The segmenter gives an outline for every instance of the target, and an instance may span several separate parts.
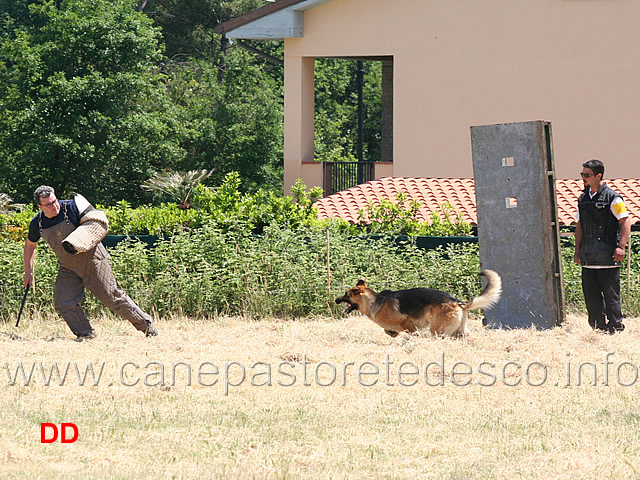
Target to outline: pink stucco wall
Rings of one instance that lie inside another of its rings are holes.
[[[606,176],[624,178],[640,178],[640,29],[640,0],[370,0],[333,0],[304,12],[304,38],[285,39],[285,166],[290,172],[284,176],[287,189],[303,169],[295,166],[308,159],[313,140],[309,108],[309,64],[300,60],[307,57],[392,55],[394,59],[394,155],[393,176],[469,177],[473,175],[469,126],[546,119],[552,126],[557,179],[576,177],[582,162],[592,158],[600,158],[607,165]]]

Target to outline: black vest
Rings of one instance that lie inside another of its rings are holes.
[[[613,256],[620,237],[620,223],[611,211],[611,204],[619,195],[608,187],[603,182],[595,196],[591,199],[589,195],[590,188],[587,186],[579,198],[578,202],[580,226],[584,234],[580,249],[580,259],[583,266],[595,265],[606,266],[619,266],[621,262],[614,262]]]

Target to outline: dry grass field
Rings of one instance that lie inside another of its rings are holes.
[[[523,330],[503,331],[482,329],[477,318],[471,322],[471,334],[462,340],[414,336],[392,339],[365,317],[354,314],[347,318],[291,321],[230,318],[203,320],[176,318],[158,321],[161,337],[147,339],[123,321],[109,317],[94,320],[99,338],[78,344],[60,319],[24,317],[19,328],[14,328],[15,318],[0,323],[0,477],[27,479],[231,478],[252,479],[466,479],[606,479],[640,478],[640,408],[639,403],[640,327],[637,319],[628,319],[625,333],[613,336],[591,332],[585,318],[569,317],[563,327],[548,331]],[[40,443],[40,423],[75,423],[80,434],[74,443]]]

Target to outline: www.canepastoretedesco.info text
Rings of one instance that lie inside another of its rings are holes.
[[[554,371],[543,362],[537,361],[522,362],[509,360],[500,363],[483,361],[473,365],[468,362],[446,358],[444,353],[436,360],[417,363],[409,361],[395,361],[388,355],[378,362],[368,360],[334,363],[327,361],[310,361],[304,356],[297,361],[262,362],[244,363],[236,361],[213,362],[205,361],[195,363],[151,361],[146,362],[124,361],[117,365],[105,362],[54,362],[32,361],[4,362],[5,381],[8,386],[97,386],[105,383],[111,386],[117,384],[127,387],[194,386],[221,388],[226,396],[232,389],[245,386],[256,387],[290,387],[295,385],[329,387],[355,385],[365,387],[381,386],[392,387],[413,387],[421,384],[432,387],[450,385],[461,387],[472,385],[487,387],[499,385],[514,387],[525,385],[532,386],[634,386],[638,381],[638,367],[632,362],[616,359],[614,352],[607,352],[600,361],[566,361],[561,368],[555,367]]]

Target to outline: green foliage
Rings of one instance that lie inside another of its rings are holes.
[[[330,232],[328,244],[326,231],[315,228],[303,228],[296,231],[278,226],[267,227],[261,236],[221,230],[212,224],[162,240],[152,250],[135,240],[120,243],[110,251],[114,271],[119,284],[145,309],[160,315],[175,313],[205,317],[221,313],[249,315],[257,317],[272,315],[288,318],[309,315],[336,314],[342,310],[333,300],[364,274],[374,288],[397,288],[419,285],[447,288],[463,299],[480,288],[477,273],[477,252],[474,246],[450,247],[448,261],[442,256],[445,251],[423,252],[410,243],[400,249],[388,238],[366,241],[335,231]],[[2,314],[6,316],[19,306],[22,265],[22,244],[3,240],[0,244],[1,259],[0,280],[6,292]],[[44,244],[37,257],[38,285],[41,290],[38,300],[44,308],[52,309],[52,294],[55,275],[55,258]],[[88,305],[90,309],[101,308],[89,294]],[[462,275],[472,272],[470,278],[458,283],[457,271]],[[330,256],[330,272],[327,271],[327,248]],[[34,299],[30,298],[28,309],[33,307]]]
[[[408,195],[400,191],[396,195],[396,203],[386,198],[382,198],[379,203],[373,202],[369,202],[364,210],[358,210],[359,224],[366,227],[369,232],[375,234],[384,234],[393,233],[401,235],[405,235],[414,232],[418,223],[417,216],[421,203],[414,199],[408,200]]]
[[[97,207],[104,210],[109,221],[109,235],[155,235],[159,236],[176,234],[186,230],[196,228],[201,225],[202,219],[200,213],[191,209],[181,209],[175,204],[162,204],[158,207],[144,206],[133,208],[125,200],[117,203],[115,207]]]
[[[260,237],[237,229],[227,229],[209,222],[201,228],[184,231],[160,240],[153,249],[134,239],[119,244],[110,250],[114,271],[119,284],[145,309],[157,315],[183,314],[195,317],[208,317],[219,313],[253,316],[260,319],[271,315],[285,318],[319,315],[339,315],[343,309],[333,301],[363,276],[374,290],[409,288],[419,286],[441,289],[464,301],[480,291],[478,244],[452,244],[432,250],[418,249],[413,237],[399,245],[393,236],[357,237],[333,224],[325,224],[326,229],[303,225],[295,230],[277,225],[267,226]],[[18,310],[22,292],[22,242],[0,239],[0,314],[5,318]],[[57,267],[54,253],[43,243],[38,250],[36,266],[38,293],[29,297],[28,307],[53,312],[52,297]],[[570,238],[562,246],[566,305],[569,311],[584,312],[579,266],[573,264],[573,246]],[[624,314],[637,315],[640,311],[640,262],[636,253],[633,258],[630,281],[630,294],[626,292],[627,268],[622,269],[622,297]],[[86,304],[91,312],[103,309],[89,293]]]
[[[279,225],[294,229],[304,225],[320,225],[314,203],[322,194],[319,188],[308,190],[299,180],[292,189],[292,196],[282,196],[271,191],[259,190],[255,193],[243,193],[240,188],[241,184],[238,172],[230,172],[218,188],[208,188],[201,184],[197,185],[192,199],[194,208],[185,209],[174,203],[164,203],[158,206],[146,205],[135,207],[123,200],[110,207],[97,204],[97,208],[104,210],[109,221],[109,235],[147,235],[168,236],[199,228],[205,224],[211,224],[225,232],[238,230],[249,234],[260,234],[267,225]],[[0,215],[0,236],[24,240],[27,234],[29,223],[35,213],[31,207],[22,212],[14,212]]]
[[[158,173],[143,183],[141,188],[153,192],[160,197],[168,197],[184,208],[191,207],[188,203],[197,185],[210,176],[213,171],[201,170],[194,170],[187,172],[170,172]]]
[[[440,216],[436,211],[432,213],[431,222],[422,222],[418,220],[418,213],[422,203],[414,199],[409,199],[407,194],[399,191],[396,195],[396,203],[386,198],[381,199],[379,203],[370,201],[364,210],[359,210],[359,217],[358,226],[367,233],[380,234],[435,236],[471,236],[472,226],[464,221],[462,215],[456,212],[448,202],[440,206],[444,216]]]
[[[318,59],[315,63],[315,157],[323,161],[356,161],[358,138],[358,99],[356,79],[357,65],[356,60],[338,59]],[[367,61],[365,67],[363,96],[364,110],[364,135],[363,156],[365,161],[379,161],[381,157],[381,147],[382,90],[381,81],[382,73],[381,62]]]
[[[232,171],[239,173],[245,191],[255,191],[261,187],[281,191],[283,170],[283,104],[282,81],[273,79],[264,66],[253,64],[251,54],[234,48],[225,55],[224,82],[218,81],[219,70],[216,66],[204,61],[168,66],[167,87],[173,103],[180,107],[180,122],[185,130],[185,141],[181,144],[187,154],[177,167],[181,170],[208,169],[215,168],[209,182],[216,184],[222,182],[225,175]]]
[[[17,315],[24,291],[23,282],[24,269],[23,264],[23,254],[24,242],[2,237],[0,239],[0,317],[5,321],[11,314]],[[28,307],[32,311],[36,308],[41,309],[46,312],[53,312],[53,294],[57,265],[55,254],[45,243],[38,250],[36,260],[36,267],[34,276],[36,289],[31,291],[28,297]]]
[[[0,193],[0,214],[3,214],[8,212],[12,203],[12,200],[10,196],[4,193]]]
[[[238,171],[245,192],[282,191],[283,153],[283,66],[240,48],[239,44],[223,44],[213,30],[219,23],[263,5],[263,0],[152,0],[132,3],[127,0],[51,0],[45,1],[16,0],[0,2],[0,187],[19,201],[26,202],[37,184],[51,184],[62,196],[81,190],[91,201],[111,205],[122,199],[139,206],[151,198],[137,186],[156,172],[215,169],[211,181],[219,184],[229,172]],[[329,59],[316,61],[316,157],[325,160],[354,160],[357,137],[356,61]],[[365,156],[368,161],[380,159],[381,62],[366,62],[364,94],[365,106]],[[283,42],[246,42],[276,58],[283,57]]]
[[[157,172],[214,169],[210,182],[218,185],[230,171],[239,172],[244,192],[271,191],[282,192],[283,156],[283,65],[242,49],[238,44],[225,43],[212,30],[220,23],[265,4],[262,0],[154,0],[134,2],[127,0],[16,0],[0,2],[0,188],[18,201],[28,202],[35,186],[50,183],[62,197],[79,190],[91,201],[111,206],[121,199],[138,206],[152,199],[139,185]],[[357,137],[356,61],[329,59],[316,61],[316,157],[323,160],[354,160]],[[365,83],[365,159],[380,159],[381,62],[366,62]],[[283,58],[283,42],[245,42],[273,57]]]
[[[468,236],[472,235],[472,227],[470,223],[465,222],[462,213],[456,213],[448,201],[440,206],[442,212],[442,216],[436,212],[432,213],[430,223],[423,222],[419,223],[415,231],[415,235],[424,236]]]
[[[181,127],[180,146],[186,155],[178,160],[175,168],[180,170],[215,169],[210,180],[214,185],[222,182],[226,174],[235,171],[239,173],[244,191],[254,192],[261,188],[282,192],[283,160],[283,67],[240,48],[239,43],[222,44],[220,36],[212,31],[218,24],[264,5],[263,0],[148,0],[142,9],[161,28],[166,47],[166,58],[159,67],[172,103],[176,109],[176,119]],[[260,50],[279,58],[283,57],[283,42],[259,42],[253,44]]]
[[[379,204],[371,203],[359,213],[359,222],[355,225],[339,219],[319,220],[314,202],[323,195],[320,188],[308,189],[299,179],[293,187],[291,196],[281,196],[272,191],[261,189],[254,193],[243,192],[239,172],[229,172],[217,188],[205,187],[202,183],[196,186],[190,199],[193,208],[184,209],[174,203],[133,207],[129,202],[122,200],[111,207],[95,205],[106,212],[109,223],[109,233],[113,235],[152,235],[167,236],[198,228],[206,224],[212,224],[226,232],[237,230],[253,234],[261,234],[267,226],[277,225],[295,230],[302,227],[313,227],[323,230],[330,229],[353,235],[364,235],[471,236],[471,225],[465,223],[449,204],[441,205],[443,215],[433,214],[430,222],[419,222],[416,216],[421,202],[408,199],[407,194],[399,193],[395,202],[384,198]],[[25,238],[29,222],[34,214],[31,208],[25,213],[0,215],[0,235],[13,238]]]
[[[11,239],[15,241],[23,241],[27,238],[29,224],[35,213],[32,207],[26,207],[16,211],[8,211],[0,214],[0,238],[7,239]]]
[[[169,163],[182,155],[175,141],[175,125],[170,116],[172,108],[167,105],[165,90],[152,68],[162,57],[158,31],[144,15],[132,9],[129,0],[61,0],[30,3],[28,12],[21,11],[21,18],[12,19],[0,47],[0,174],[11,182],[8,186],[14,198],[24,201],[30,200],[34,185],[51,184],[61,196],[80,189],[92,200],[108,203],[126,197],[132,201],[141,199],[140,183],[151,175],[153,165]],[[13,12],[3,2],[0,14],[7,16]]]
[[[581,275],[582,267],[574,262],[575,239],[572,235],[567,237],[561,237],[563,247],[561,251],[562,257],[562,264],[565,289],[565,303],[574,310],[584,311],[584,298],[581,285]],[[621,272],[621,283],[622,277],[626,277],[626,272],[624,268]]]
[[[213,30],[219,23],[265,5],[263,0],[150,0],[136,2],[142,7],[142,11],[154,20],[155,24],[161,28],[168,58],[184,61],[188,59],[205,59],[214,64],[219,64],[221,53],[219,37],[213,34]]]
[[[317,223],[317,212],[313,204],[321,194],[320,189],[316,188],[308,192],[303,184],[299,180],[292,189],[292,196],[280,196],[271,191],[259,190],[254,194],[245,194],[240,191],[240,178],[238,172],[230,172],[218,189],[210,189],[198,185],[192,204],[202,213],[203,218],[208,219],[224,231],[239,230],[255,233],[261,233],[267,225],[279,225],[294,229],[304,225]]]

